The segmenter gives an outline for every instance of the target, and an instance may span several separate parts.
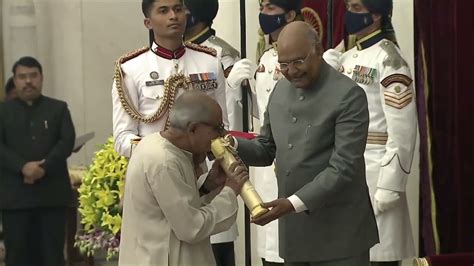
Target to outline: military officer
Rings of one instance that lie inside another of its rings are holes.
[[[269,98],[276,84],[283,76],[279,68],[277,51],[275,46],[279,33],[286,24],[296,20],[301,20],[301,1],[291,0],[263,0],[260,4],[259,25],[269,41],[269,48],[264,52],[259,61],[258,67],[255,68],[250,60],[244,59],[236,63],[227,80],[230,87],[236,87],[245,79],[252,79],[255,75],[255,91],[257,102],[260,121],[260,125],[263,125],[263,115],[266,110]],[[279,256],[278,233],[278,219],[264,226],[257,227],[257,249],[264,265],[283,265],[283,259]],[[254,168],[253,181],[255,187],[264,202],[272,201],[278,197],[278,189],[274,165],[266,167],[258,167]]]
[[[145,16],[144,23],[150,32],[151,45],[131,52],[120,57],[116,63],[112,89],[113,109],[113,129],[115,140],[115,148],[120,154],[127,157],[131,156],[133,142],[148,134],[161,131],[167,127],[168,112],[177,97],[186,90],[195,89],[201,90],[215,99],[220,105],[223,111],[224,123],[228,127],[227,112],[225,94],[225,80],[222,65],[214,49],[191,43],[183,44],[183,36],[186,24],[186,14],[184,5],[182,0],[142,0],[142,11]]]
[[[217,51],[217,55],[220,59],[222,63],[225,77],[227,77],[235,63],[240,59],[239,51],[222,39],[216,36],[216,33],[212,26],[213,21],[217,14],[219,6],[218,0],[184,0],[185,4],[188,10],[185,37],[185,41],[212,48]],[[231,130],[242,130],[242,105],[240,102],[242,97],[241,94],[240,86],[236,89],[226,88],[227,109],[229,122],[229,126]]]
[[[185,42],[191,42],[198,45],[201,45],[215,49],[217,53],[217,57],[221,60],[224,71],[224,76],[227,77],[235,62],[240,59],[240,55],[238,51],[226,42],[215,35],[215,30],[211,28],[214,18],[216,17],[219,7],[218,0],[185,0],[184,2],[187,9],[187,19],[185,35]],[[238,236],[238,232],[236,223],[227,231],[211,236],[211,241],[217,266],[230,266],[235,265],[235,259],[234,242]],[[226,86],[226,102],[229,124],[229,129],[239,131],[243,130],[242,119],[241,89],[239,84],[238,88],[233,89]]]
[[[406,196],[406,186],[412,163],[417,132],[417,118],[415,102],[415,97],[410,70],[407,64],[395,42],[394,33],[391,22],[392,0],[346,0],[347,11],[345,15],[345,27],[348,37],[335,49],[331,49],[325,52],[324,59],[334,67],[358,83],[365,91],[367,95],[370,119],[369,130],[365,152],[366,176],[377,222],[380,238],[380,244],[375,245],[370,251],[370,259],[373,266],[379,262],[388,265],[398,265],[401,260],[415,255],[414,243],[411,229]]]

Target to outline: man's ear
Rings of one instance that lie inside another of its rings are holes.
[[[195,134],[194,133],[196,132],[197,128],[197,123],[193,122],[192,122],[188,124],[187,129],[187,131],[186,129],[187,133]]]
[[[318,45],[317,43],[315,50],[316,48],[316,54],[322,56],[324,52],[324,49],[321,43],[319,43]]]
[[[144,24],[147,29],[151,30],[152,28],[151,24],[151,20],[148,18],[144,18]]]
[[[288,12],[285,17],[286,17],[286,22],[289,23],[294,21],[296,17],[296,11],[292,10]]]

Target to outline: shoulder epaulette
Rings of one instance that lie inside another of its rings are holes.
[[[189,42],[185,43],[186,47],[191,49],[194,50],[206,53],[215,57],[217,56],[217,51],[213,48],[212,48],[205,46]]]
[[[228,43],[222,39],[216,36],[212,36],[207,40],[211,43],[222,48],[221,57],[228,56],[235,58],[240,57],[240,54],[238,50],[237,50]]]
[[[389,40],[383,40],[380,44],[381,48],[384,50],[387,55],[387,56],[383,62],[383,65],[392,67],[397,70],[401,68],[402,67],[407,67],[408,65],[407,63],[398,50],[395,44]]]
[[[127,53],[119,57],[116,61],[116,63],[121,64],[138,56],[146,52],[150,49],[150,48],[146,46],[141,48],[140,48]]]

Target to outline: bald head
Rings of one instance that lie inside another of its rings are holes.
[[[175,128],[186,129],[189,124],[193,122],[206,122],[218,119],[222,120],[222,112],[220,107],[216,101],[207,95],[199,91],[194,90],[186,92],[179,96],[170,112],[170,125]]]
[[[283,75],[297,88],[306,89],[310,89],[319,76],[320,71],[320,67],[323,63],[322,55],[323,49],[317,32],[307,23],[300,21],[296,21],[286,25],[280,33],[277,43],[278,60]]]
[[[301,21],[296,21],[291,23],[290,23],[283,28],[278,38],[277,45],[278,49],[283,48],[288,48],[288,47],[300,49],[304,46],[305,47],[310,47],[314,46],[321,47],[321,42],[317,32],[313,27],[305,22]]]

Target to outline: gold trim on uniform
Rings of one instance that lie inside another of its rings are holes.
[[[215,57],[217,56],[217,51],[213,48],[212,48],[205,46],[189,42],[186,42],[185,45],[186,47],[191,49],[194,50],[206,53],[207,54],[211,55]]]
[[[372,144],[385,145],[388,139],[388,134],[383,132],[368,132],[367,140],[367,144]]]
[[[392,107],[399,109],[401,109],[408,105],[412,101],[413,97],[413,93],[411,89],[409,89],[404,92],[400,94],[388,91],[385,91],[384,94],[385,104]]]
[[[184,74],[180,73],[170,76],[164,83],[164,94],[160,105],[157,111],[151,116],[147,117],[139,112],[137,107],[133,106],[128,95],[123,86],[123,75],[121,67],[121,64],[149,50],[148,46],[126,54],[118,59],[115,64],[114,77],[114,81],[120,101],[125,111],[135,120],[145,123],[151,123],[161,118],[173,106],[177,90],[180,88],[188,89],[191,82]],[[169,121],[167,117],[165,128],[169,128]]]

